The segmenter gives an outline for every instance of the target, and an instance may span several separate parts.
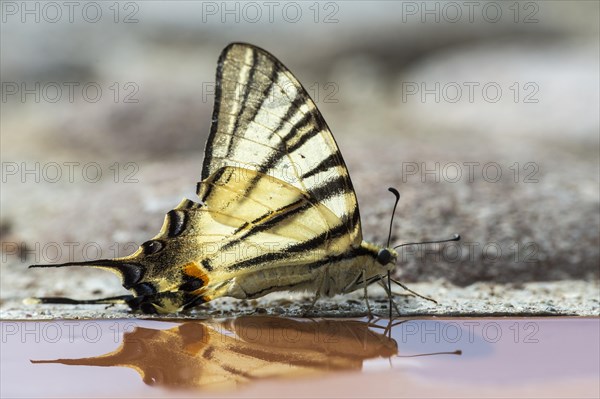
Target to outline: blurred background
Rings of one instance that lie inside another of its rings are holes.
[[[100,271],[63,270],[25,271],[29,264],[84,260],[127,255],[159,231],[165,214],[185,196],[194,200],[213,105],[216,62],[221,50],[232,41],[250,42],[272,52],[295,74],[312,96],[332,130],[348,166],[359,199],[365,240],[384,244],[394,197],[386,189],[394,185],[402,194],[394,230],[394,243],[444,238],[458,231],[464,239],[460,243],[404,248],[396,274],[405,281],[439,281],[462,285],[485,281],[518,285],[522,282],[579,279],[596,282],[599,276],[599,3],[587,1],[396,1],[220,2],[203,1],[42,2],[1,1],[1,158],[2,164],[1,223],[2,254],[0,295],[3,301],[34,295],[100,296],[123,292],[116,277]]]

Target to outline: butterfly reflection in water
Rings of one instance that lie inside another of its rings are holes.
[[[360,216],[356,196],[344,160],[328,127],[316,106],[300,83],[283,64],[268,52],[249,44],[233,43],[224,49],[218,61],[214,110],[197,192],[200,203],[185,199],[174,209],[168,212],[159,235],[142,244],[134,254],[121,258],[48,265],[35,265],[31,267],[89,266],[109,270],[119,275],[125,288],[132,291],[131,295],[84,301],[65,298],[37,298],[36,303],[91,304],[125,303],[135,310],[147,313],[167,313],[178,312],[224,296],[242,299],[256,298],[274,291],[299,291],[315,293],[315,298],[347,293],[360,289],[366,290],[368,285],[391,277],[398,255],[389,245],[381,246],[363,241]],[[387,288],[391,311],[391,288]]]
[[[397,354],[398,350],[396,341],[369,328],[369,324],[356,320],[299,320],[262,316],[246,316],[219,322],[188,322],[166,330],[160,330],[138,327],[131,332],[125,333],[121,346],[113,352],[101,356],[79,359],[33,360],[32,363],[52,363],[109,367],[116,366],[133,368],[140,374],[146,384],[169,387],[210,389],[231,388],[251,380],[266,378],[320,375],[327,372],[349,370],[361,370],[364,360],[381,357],[388,358]]]

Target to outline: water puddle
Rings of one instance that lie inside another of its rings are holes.
[[[600,393],[600,319],[591,318],[493,319],[420,319],[369,322],[365,320],[323,319],[315,320],[250,316],[224,320],[173,322],[142,320],[80,320],[41,322],[1,321],[1,397],[158,397],[162,396],[311,397],[400,397],[483,397],[598,397]]]

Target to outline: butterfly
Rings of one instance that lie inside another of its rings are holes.
[[[331,132],[317,107],[301,84],[281,62],[265,50],[246,43],[232,43],[223,50],[218,61],[213,115],[200,180],[197,186],[198,203],[186,198],[167,214],[159,234],[141,245],[134,254],[121,258],[47,265],[34,265],[30,267],[89,266],[108,270],[119,275],[125,288],[132,291],[132,295],[82,301],[65,298],[37,298],[38,303],[98,304],[125,303],[133,310],[145,313],[167,313],[178,312],[224,296],[242,299],[256,298],[275,291],[309,291],[315,293],[315,302],[319,297],[348,293],[378,282],[387,276],[389,281],[399,255],[392,247],[363,242],[358,203],[346,165]]]
[[[164,387],[210,389],[233,388],[259,379],[319,376],[334,371],[361,370],[365,360],[381,357],[389,358],[398,354],[398,346],[395,340],[370,328],[371,324],[356,320],[313,320],[307,321],[265,316],[243,316],[221,321],[189,321],[168,329],[159,329],[139,327],[125,333],[119,348],[112,352],[94,357],[78,359],[32,360],[34,364],[56,364],[109,367],[128,367],[138,372],[146,384]]]

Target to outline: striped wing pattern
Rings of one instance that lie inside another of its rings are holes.
[[[249,196],[257,187],[259,177],[265,175],[274,177],[300,190],[314,203],[322,204],[340,219],[329,227],[331,237],[348,235],[352,244],[358,246],[362,240],[358,204],[347,169],[333,137],[318,109],[305,90],[287,68],[268,52],[248,44],[235,43],[228,46],[221,54],[218,65],[215,103],[210,134],[206,147],[202,176],[203,181],[226,165],[260,172],[252,179],[248,179],[245,191]]]
[[[280,180],[251,170],[225,166],[200,184],[199,195],[205,206],[199,209],[210,213],[212,221],[198,227],[205,228],[213,225],[226,226],[231,230],[227,237],[213,244],[215,248],[211,253],[198,254],[204,259],[202,263],[204,269],[211,270],[209,286],[199,292],[213,298],[220,296],[219,287],[235,279],[241,279],[244,275],[258,273],[266,279],[271,272],[279,287],[293,287],[311,279],[312,271],[328,263],[331,257],[343,254],[353,244],[347,234],[336,235],[330,227],[341,224],[339,218],[323,205],[315,202],[299,189]],[[259,291],[246,291],[245,295],[252,297],[271,288],[262,286]],[[256,181],[255,187],[248,192],[248,181]]]
[[[89,300],[73,300],[69,298],[38,298],[38,302],[79,304],[126,303],[133,309],[149,313],[166,313],[188,308],[224,295],[240,298],[254,298],[275,290],[320,289],[316,277],[321,266],[339,267],[368,259],[372,251],[363,245],[357,201],[348,172],[332,135],[317,108],[302,86],[280,62],[267,52],[251,45],[235,43],[228,46],[220,56],[217,72],[215,104],[210,134],[206,147],[201,181],[196,189],[201,203],[185,200],[167,214],[162,229],[154,238],[142,244],[134,254],[121,258],[48,265],[48,267],[85,266],[107,269],[119,275],[125,288],[133,291],[135,295]]]

